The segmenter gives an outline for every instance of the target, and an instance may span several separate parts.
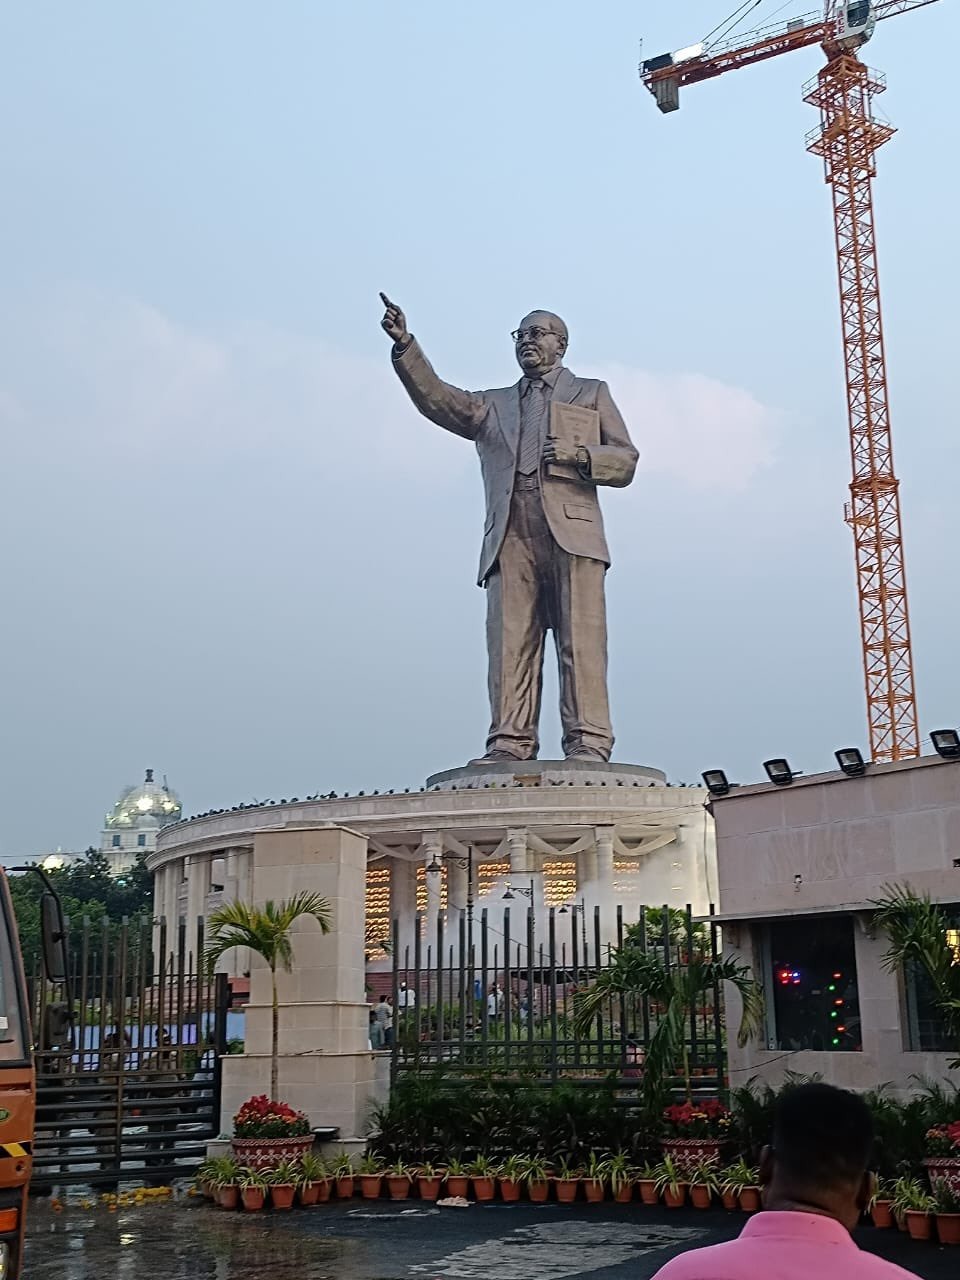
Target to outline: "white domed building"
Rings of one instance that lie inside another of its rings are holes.
[[[140,853],[150,853],[156,849],[158,835],[161,829],[180,820],[182,813],[182,805],[177,795],[167,784],[166,779],[161,783],[155,782],[153,769],[147,769],[143,783],[128,786],[122,791],[112,810],[106,817],[101,837],[100,850],[109,863],[111,874],[120,875],[134,865]]]

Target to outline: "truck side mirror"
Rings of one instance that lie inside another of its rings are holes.
[[[66,931],[61,904],[57,896],[46,890],[41,897],[41,916],[42,946],[45,976],[50,982],[62,982],[66,980],[68,971],[68,964],[66,940]]]

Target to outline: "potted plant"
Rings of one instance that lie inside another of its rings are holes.
[[[448,1197],[466,1198],[469,1190],[469,1177],[463,1162],[456,1158],[452,1158],[448,1163],[446,1173],[446,1184]]]
[[[325,1161],[320,1157],[308,1152],[301,1160],[297,1185],[299,1202],[304,1207],[316,1205],[321,1200],[321,1190],[325,1188],[326,1194],[322,1199],[329,1200],[330,1185]]]
[[[500,1166],[497,1172],[501,1197],[504,1202],[514,1202],[519,1201],[525,1173],[525,1163],[521,1156],[510,1155]]]
[[[353,1163],[351,1156],[345,1151],[335,1157],[332,1163],[332,1170],[337,1198],[349,1198],[353,1196],[355,1189],[355,1183]]]
[[[472,1181],[472,1185],[475,1198],[478,1202],[488,1202],[494,1200],[496,1185],[496,1172],[493,1164],[484,1154],[479,1153],[469,1166],[467,1171]]]
[[[951,1123],[935,1126],[927,1131],[925,1138],[925,1157],[923,1161],[931,1186],[937,1181],[943,1181],[949,1184],[955,1194],[960,1195],[960,1119]]]
[[[383,1163],[376,1157],[371,1154],[367,1154],[362,1158],[357,1167],[356,1175],[359,1182],[362,1199],[377,1199],[381,1195],[383,1180]]]
[[[656,1166],[646,1162],[637,1172],[636,1179],[642,1203],[649,1206],[656,1205],[660,1202],[656,1184]]]
[[[635,1172],[627,1154],[623,1152],[617,1152],[607,1156],[603,1163],[603,1174],[611,1189],[615,1203],[628,1203],[632,1200],[634,1185]]]
[[[289,1107],[286,1103],[269,1099],[265,1094],[249,1098],[233,1118],[234,1131],[232,1141],[233,1155],[246,1168],[269,1168],[282,1161],[297,1161],[313,1146],[313,1133],[308,1116]]]
[[[718,1189],[717,1163],[711,1159],[702,1158],[689,1167],[687,1171],[692,1205],[699,1209],[710,1209],[714,1192]]]
[[[668,1107],[663,1114],[664,1135],[660,1143],[663,1154],[686,1163],[711,1158],[717,1161],[723,1143],[729,1131],[731,1120],[727,1108],[717,1099],[704,1099],[694,1102],[688,1101]]]
[[[237,1164],[230,1156],[212,1157],[207,1163],[208,1167],[207,1176],[217,1204],[224,1208],[235,1210],[239,1202],[239,1170]]]
[[[936,1202],[917,1179],[906,1177],[897,1180],[892,1206],[893,1214],[902,1217],[911,1238],[917,1240],[929,1240],[932,1233],[932,1215]]]
[[[583,1184],[586,1199],[588,1203],[598,1203],[604,1201],[608,1177],[607,1168],[607,1159],[591,1151],[587,1164],[583,1172]]]
[[[523,1178],[527,1188],[527,1193],[531,1202],[542,1203],[548,1199],[550,1170],[548,1163],[541,1156],[532,1156],[525,1159]]]
[[[436,1201],[439,1197],[440,1189],[443,1181],[441,1173],[429,1162],[425,1162],[418,1167],[415,1174],[418,1191],[421,1199],[428,1201]]]
[[[946,1179],[939,1179],[934,1183],[935,1212],[938,1235],[941,1245],[960,1245],[960,1196]]]
[[[868,1206],[872,1221],[874,1226],[880,1229],[887,1229],[893,1227],[892,1198],[883,1179],[878,1179],[875,1191]]]
[[[213,1168],[215,1158],[207,1158],[201,1162],[194,1175],[196,1188],[204,1198],[215,1200],[216,1196],[215,1180]]]
[[[685,1202],[687,1185],[683,1172],[672,1156],[666,1155],[660,1164],[655,1167],[655,1175],[654,1179],[656,1188],[667,1208],[681,1208]]]
[[[249,1212],[261,1210],[264,1205],[267,1183],[263,1171],[256,1169],[244,1168],[239,1171],[238,1182],[243,1209]]]
[[[385,1168],[384,1177],[391,1200],[405,1200],[409,1198],[414,1175],[414,1170],[402,1161],[401,1159]]]
[[[752,1172],[742,1159],[720,1170],[717,1175],[718,1185],[722,1203],[724,1208],[731,1211],[738,1208],[740,1190],[745,1186],[752,1185],[753,1179],[749,1176]]]
[[[276,1210],[281,1211],[291,1210],[300,1176],[300,1164],[289,1161],[282,1161],[270,1170],[263,1171],[263,1175],[270,1188],[271,1203]]]
[[[577,1190],[581,1177],[581,1171],[576,1167],[565,1157],[561,1157],[558,1163],[557,1170],[553,1178],[557,1201],[561,1203],[573,1203],[577,1195]]]

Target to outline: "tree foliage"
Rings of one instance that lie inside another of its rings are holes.
[[[107,859],[96,849],[90,847],[81,858],[61,868],[47,871],[46,875],[61,898],[65,918],[74,938],[80,934],[84,917],[92,921],[92,938],[99,940],[102,921],[118,922],[152,913],[153,905],[152,875],[147,868],[142,853],[130,870],[117,877],[111,875]],[[39,876],[29,873],[9,875],[9,885],[23,953],[28,972],[39,955],[41,944],[40,901],[44,886]]]

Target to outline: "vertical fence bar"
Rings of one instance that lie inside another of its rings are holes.
[[[700,1065],[699,1057],[697,1012],[696,1000],[692,1000],[691,1004],[690,1017],[690,1030],[692,1046],[689,1062],[690,1069],[699,1069]],[[694,929],[691,904],[687,904],[685,909],[686,957],[687,972],[694,961]]]
[[[713,1016],[714,1048],[719,1089],[727,1086],[726,1058],[724,1048],[722,1010],[721,1006],[722,994],[721,984],[715,981],[713,996]],[[716,963],[720,960],[720,956],[717,924],[711,919],[709,927],[710,935],[711,960]],[[715,907],[712,902],[709,907],[709,913],[712,918],[715,914]]]
[[[527,1038],[527,1055],[528,1061],[531,1065],[535,1064],[534,1045],[534,1011],[536,1007],[535,1001],[534,978],[535,930],[535,913],[532,903],[527,912],[527,981],[528,1003]]]
[[[460,966],[459,1003],[459,1038],[461,1055],[466,1041],[467,1015],[467,1000],[473,1001],[473,991],[468,985],[469,978],[468,965],[469,932],[467,928],[467,923],[461,915],[458,934]]]
[[[594,966],[597,976],[599,976],[601,961],[601,916],[600,905],[595,905],[593,915],[593,930]],[[596,1041],[597,1065],[603,1067],[606,1060],[603,1012],[602,1007],[598,1009],[596,1024]],[[607,1000],[607,1007],[608,1017],[612,1017],[612,1000]]]
[[[516,993],[514,989],[514,980],[511,959],[511,930],[510,925],[511,917],[510,908],[506,907],[503,912],[505,1014],[504,1025],[504,1066],[509,1070],[512,1065],[514,1053],[513,1046],[513,1023],[514,1009],[516,1009],[518,1033],[520,1026],[520,1003],[519,980],[516,984]]]
[[[398,1002],[399,990],[400,938],[400,923],[398,918],[394,917],[392,924],[392,951],[393,955],[392,972],[392,1005],[393,1009],[390,1048],[391,1054],[390,1065],[391,1085],[395,1084],[398,1076],[399,1048]]]
[[[446,915],[450,910],[449,905],[447,913],[438,911],[437,921],[437,935],[436,939],[437,951],[436,986],[436,1025],[428,1028],[431,1039],[431,1057],[442,1056],[441,1046],[444,1038],[443,981],[443,961]]]
[[[421,1065],[421,1001],[422,987],[421,982],[422,960],[422,934],[424,927],[423,916],[416,914],[416,930],[414,942],[414,988],[415,993],[414,1016],[411,1021],[409,1017],[409,998],[410,984],[407,978],[405,1000],[403,1009],[398,1008],[395,1017],[404,1033],[408,1035],[410,1020],[413,1024],[415,1040],[414,1059],[417,1070]]]
[[[484,908],[481,913],[481,976],[482,974],[480,1015],[481,1021],[481,1062],[485,1068],[488,1063],[489,1009],[488,1000],[488,960],[489,932],[488,909]]]
[[[559,1073],[558,1023],[557,1010],[556,920],[555,909],[551,906],[548,917],[548,945],[550,961],[549,1002],[550,1032],[550,1077],[553,1084],[557,1084]],[[533,1016],[528,1005],[528,1017]]]

